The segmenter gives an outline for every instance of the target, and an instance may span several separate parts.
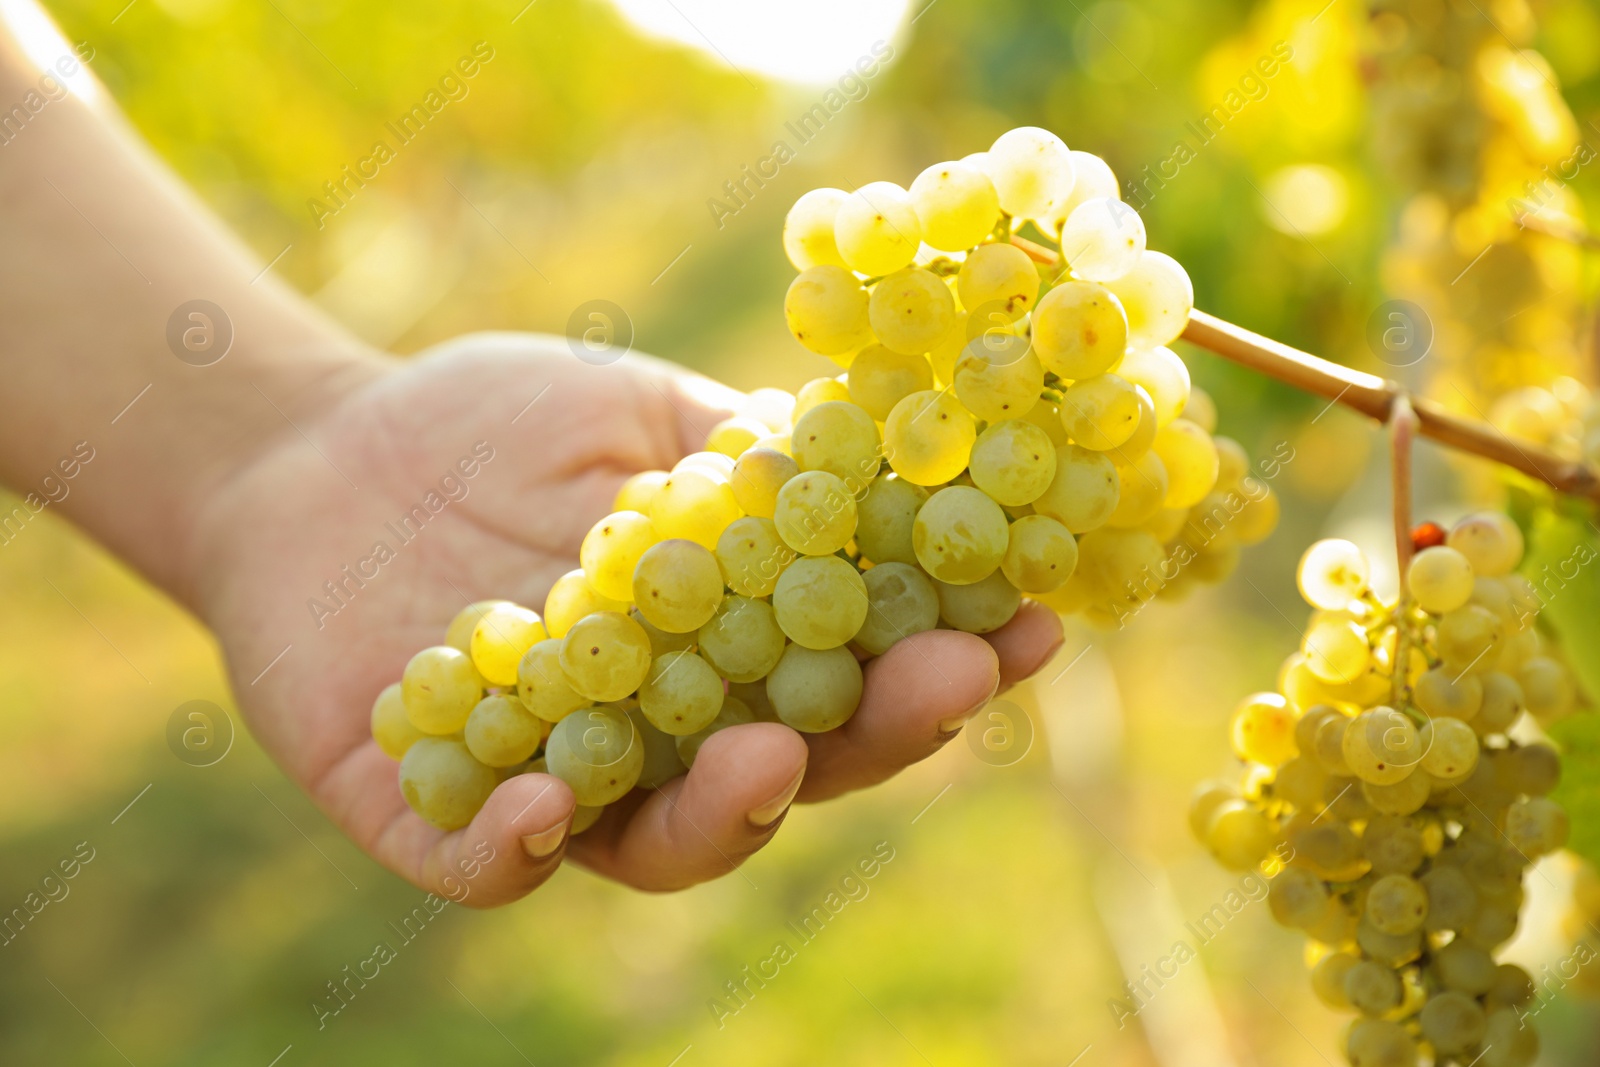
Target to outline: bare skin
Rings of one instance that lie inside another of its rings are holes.
[[[530,773],[503,782],[470,826],[448,834],[427,825],[404,805],[394,765],[368,736],[371,701],[468,601],[503,596],[538,608],[555,577],[577,566],[576,547],[629,473],[666,466],[702,445],[705,432],[738,396],[670,364],[639,358],[593,367],[575,358],[563,340],[516,334],[470,335],[405,361],[371,351],[268,276],[198,204],[112,116],[70,98],[51,104],[4,153],[0,205],[15,284],[0,290],[0,370],[8,384],[0,430],[0,478],[24,493],[85,435],[100,435],[94,477],[64,502],[65,513],[206,622],[221,642],[240,705],[257,740],[338,826],[382,864],[424,889],[457,895],[444,880],[487,842],[497,857],[473,878],[467,904],[496,906],[531,892],[567,858],[642,890],[678,889],[725,873],[773,837],[789,799],[819,801],[878,782],[936,751],[997,691],[1040,669],[1061,643],[1054,614],[1031,607],[987,639],[946,630],[912,636],[869,665],[863,705],[845,728],[809,736],[769,722],[731,728],[708,740],[689,775],[615,805],[593,829],[569,839],[573,795],[558,778]],[[173,307],[202,294],[225,308],[238,338],[223,361],[198,369],[168,350],[165,327]],[[381,540],[396,553],[330,617],[309,609]],[[465,487],[405,543],[390,529],[450,473]],[[20,96],[39,76],[12,41],[0,37],[0,100]],[[494,451],[469,479],[457,467],[481,441]],[[141,398],[110,430],[106,421],[138,393]]]

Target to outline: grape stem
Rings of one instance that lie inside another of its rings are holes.
[[[1396,640],[1394,661],[1391,665],[1392,699],[1396,708],[1403,709],[1407,706],[1409,663],[1410,599],[1407,576],[1413,553],[1412,528],[1413,464],[1413,443],[1419,420],[1408,395],[1402,391],[1395,396],[1390,412],[1392,488],[1392,505],[1397,567]]]
[[[1331,362],[1255,333],[1197,309],[1192,311],[1182,338],[1225,359],[1361,413],[1381,423],[1388,423],[1403,389],[1397,382]],[[1409,401],[1420,434],[1450,448],[1509,466],[1564,493],[1600,502],[1600,475],[1586,465],[1566,460],[1532,443],[1515,441],[1485,421],[1458,417],[1436,402],[1417,397]],[[1040,244],[1013,236],[1010,241],[1038,263],[1058,266],[1060,254]]]

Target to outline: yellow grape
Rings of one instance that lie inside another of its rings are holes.
[[[1037,268],[1024,252],[1009,244],[982,244],[968,255],[957,276],[957,294],[964,309],[986,323],[991,315],[1012,323],[1029,312],[1037,300],[1040,283]]]
[[[676,538],[690,540],[708,549],[713,548],[725,528],[742,514],[731,486],[702,471],[690,469],[674,472],[660,489],[652,503],[650,522],[658,538],[665,540]]]
[[[869,602],[864,581],[853,565],[837,556],[826,555],[799,558],[781,574],[771,600],[778,625],[792,641],[807,648],[821,650],[840,646],[852,639],[865,621]]]
[[[582,617],[598,611],[627,612],[627,602],[603,596],[594,590],[581,568],[566,573],[553,584],[545,602],[544,623],[549,636],[555,638],[563,637],[572,624]]]
[[[1103,159],[1089,152],[1073,150],[1069,153],[1075,175],[1075,180],[1071,193],[1054,208],[1045,228],[1048,233],[1059,234],[1065,220],[1075,208],[1087,200],[1103,197],[1119,197],[1120,189],[1116,176]]]
[[[785,483],[799,473],[797,465],[791,456],[768,448],[752,447],[739,457],[729,482],[737,503],[746,515],[764,518],[772,518],[778,492]]]
[[[647,516],[640,513],[622,511],[603,518],[586,535],[579,549],[580,564],[591,587],[599,594],[618,601],[631,601],[633,572],[642,554],[660,539]]]
[[[1074,277],[1101,282],[1112,281],[1124,275],[1136,265],[1145,251],[1146,233],[1143,222],[1136,210],[1114,197],[1102,197],[1083,201],[1065,220],[1060,235],[1060,247]]]
[[[1060,521],[1072,534],[1079,535],[1104,526],[1119,504],[1120,481],[1116,467],[1107,455],[1070,444],[1056,448],[1056,474],[1044,493],[1032,502],[1035,511]]]
[[[976,634],[990,633],[1008,623],[1021,605],[1021,594],[998,569],[978,582],[957,585],[935,580],[935,584],[942,621],[955,629]]]
[[[1323,539],[1312,544],[1302,556],[1297,571],[1297,583],[1303,597],[1311,606],[1331,611],[1344,609],[1367,589],[1370,576],[1370,565],[1362,550],[1352,542],[1340,539]]]
[[[962,486],[951,486],[933,494],[917,514],[913,527],[913,545],[919,563],[934,579],[952,584],[969,584],[986,578],[999,567],[1008,546],[1009,532],[1005,514],[995,502],[978,489]]]
[[[820,470],[829,472],[845,482],[854,493],[876,476],[881,462],[882,442],[876,424],[868,413],[853,403],[829,401],[811,408],[797,421],[792,436],[792,454],[801,472]]]
[[[742,416],[733,416],[718,423],[708,432],[706,446],[708,450],[736,459],[758,440],[770,434],[771,430],[766,424],[756,419]]]
[[[940,485],[953,479],[967,467],[976,435],[973,418],[957,399],[944,392],[928,390],[911,394],[895,405],[884,425],[883,438],[886,457],[891,468],[905,480],[923,486]]]
[[[1153,402],[1156,427],[1165,427],[1179,417],[1188,403],[1192,386],[1189,371],[1184,361],[1167,347],[1159,346],[1153,348],[1129,350],[1115,369],[1119,376],[1145,389]]]
[[[1137,460],[1117,467],[1118,493],[1116,507],[1106,522],[1110,527],[1129,528],[1142,526],[1160,512],[1169,494],[1169,477],[1163,460],[1153,452],[1147,452]]]
[[[1306,663],[1311,672],[1324,682],[1351,684],[1367,671],[1371,657],[1371,649],[1366,635],[1359,625],[1351,621],[1329,618],[1314,624],[1306,631],[1302,643],[1302,652],[1307,656]]]
[[[779,574],[795,557],[796,553],[782,540],[773,519],[747,517],[734,521],[724,532],[717,545],[715,555],[726,585],[742,596],[760,597],[769,595],[776,584]]]
[[[751,683],[763,679],[778,662],[786,643],[785,636],[777,621],[773,607],[764,601],[743,596],[732,596],[724,599],[715,616],[698,631],[698,642],[701,654],[719,675],[734,682]]]
[[[412,810],[435,827],[446,830],[458,829],[469,824],[498,784],[498,777],[492,769],[477,761],[463,742],[439,737],[428,737],[417,741],[409,748],[401,762],[399,780],[402,794]]]
[[[907,191],[893,183],[880,181],[862,186],[848,196],[838,208],[834,226],[836,243],[841,256],[851,269],[869,276],[883,276],[906,266],[915,258],[922,237],[920,223]]]
[[[531,758],[543,739],[543,722],[526,709],[519,698],[503,695],[489,695],[479,702],[470,714],[464,728],[464,739],[469,751],[475,759],[489,767],[502,768],[514,766]]]
[[[485,600],[472,603],[457,614],[447,628],[444,644],[461,652],[470,654],[472,633],[478,622],[485,614],[496,606],[507,605],[512,602],[504,600]]]
[[[550,636],[537,612],[512,604],[497,606],[484,614],[474,629],[471,642],[473,663],[484,680],[494,686],[511,686],[516,683],[517,667],[524,653],[536,643]]]
[[[1231,727],[1233,750],[1242,759],[1269,766],[1279,766],[1298,754],[1295,739],[1295,716],[1284,697],[1277,693],[1257,693],[1245,699],[1234,711]]]
[[[560,654],[564,639],[550,638],[537,643],[525,653],[518,667],[517,692],[524,706],[537,717],[548,722],[555,722],[573,712],[589,705],[590,699],[577,692],[569,682],[561,665]]]
[[[742,725],[758,721],[752,710],[742,699],[729,695],[724,697],[721,708],[712,723],[696,733],[676,738],[676,748],[681,762],[688,767],[692,767],[702,746],[714,734],[732,726]]]
[[[1438,545],[1424,549],[1412,558],[1406,574],[1406,585],[1419,607],[1432,614],[1440,615],[1465,605],[1474,595],[1474,574],[1472,566],[1461,552],[1446,545]]]
[[[656,729],[673,736],[681,736],[697,732],[710,724],[720,710],[724,694],[722,680],[708,662],[693,652],[686,650],[668,653],[655,659],[638,691],[638,703],[643,715]]]
[[[634,701],[629,701],[624,711],[638,733],[643,751],[643,762],[636,788],[650,790],[657,789],[688,771],[678,751],[677,738],[654,727]],[[570,833],[581,833],[579,820],[575,815]]]
[[[815,650],[797,643],[788,646],[778,664],[766,679],[766,692],[780,721],[800,732],[817,733],[834,729],[848,721],[859,705],[863,687],[862,668],[849,649],[841,646],[824,650]]]
[[[982,167],[995,186],[1000,207],[1008,214],[1020,218],[1049,220],[1072,193],[1077,178],[1072,158],[1065,143],[1050,131],[1035,127],[1019,127],[1002,134],[985,154]]]
[[[382,690],[373,705],[370,717],[371,734],[381,750],[392,759],[400,760],[412,744],[427,735],[411,723],[406,711],[400,683],[393,683]]]
[[[634,692],[647,675],[652,658],[651,640],[641,626],[628,616],[612,612],[600,612],[582,619],[571,628],[562,642],[558,658],[568,684],[575,691],[592,701],[611,701],[623,699]]]
[[[876,421],[884,421],[896,403],[909,394],[932,389],[933,373],[926,356],[901,354],[881,345],[871,345],[861,351],[851,365],[848,380],[849,399]]]
[[[634,601],[640,613],[654,625],[670,633],[684,633],[698,629],[712,617],[723,596],[723,579],[716,557],[703,546],[693,541],[679,539],[664,541],[652,547],[641,557],[634,576]]]
[[[1124,443],[1133,435],[1141,416],[1139,399],[1134,385],[1113,373],[1106,373],[1076,381],[1064,391],[1060,410],[1062,423],[1070,438],[1079,446],[1097,451],[1107,451]]]
[[[823,403],[834,401],[849,401],[850,397],[847,385],[835,378],[818,378],[808,382],[796,393],[796,403],[792,413],[793,424],[797,424],[808,411]]]
[[[957,362],[954,374],[954,390],[959,400],[976,418],[991,422],[1021,417],[1031,410],[1040,397],[1044,379],[1044,368],[1032,351],[1026,339],[1012,335],[990,335],[970,341]]]
[[[906,268],[887,275],[873,287],[869,300],[869,319],[873,332],[885,348],[905,354],[919,355],[933,349],[956,325],[955,300],[944,282],[929,271],[918,268]]]
[[[834,230],[836,215],[849,194],[842,190],[831,188],[812,189],[798,198],[786,216],[782,234],[783,247],[791,263],[799,272],[818,265],[845,266],[835,241]]]
[[[1000,212],[998,196],[990,179],[980,169],[961,162],[946,162],[926,168],[910,185],[909,195],[922,227],[922,238],[930,247],[947,252],[961,252],[981,242],[994,228]]]
[[[402,675],[402,696],[407,716],[413,726],[425,733],[436,735],[452,734],[462,729],[471,710],[483,695],[484,682],[469,656],[450,646],[437,646],[419,651],[409,661]]]
[[[1219,467],[1218,454],[1210,436],[1197,425],[1183,419],[1177,419],[1158,430],[1151,448],[1154,454],[1160,457],[1167,473],[1168,485],[1164,506],[1171,508],[1187,508],[1199,503],[1216,485]]]
[[[1113,369],[1123,359],[1127,344],[1127,321],[1119,300],[1109,289],[1093,281],[1069,280],[1054,287],[1040,299],[1032,318],[1032,337],[1035,351],[1045,368],[1063,378],[1074,380],[1100,374]]]
[[[615,707],[601,705],[568,716],[554,726],[547,742],[545,756],[549,773],[568,783],[578,803],[589,807],[602,806],[620,799],[632,789],[642,774],[644,762],[643,739],[625,711]]]
[[[1524,548],[1524,539],[1520,529],[1508,516],[1498,512],[1481,512],[1465,517],[1454,525],[1447,537],[1447,544],[1463,554],[1471,565],[1475,575],[1482,577],[1498,577],[1511,573],[1522,559]]]
[[[1163,253],[1146,250],[1138,262],[1125,274],[1105,284],[1121,301],[1129,323],[1129,346],[1135,348],[1148,348],[1169,344],[1181,335],[1187,323],[1194,300],[1192,283],[1181,265]],[[1214,418],[1207,430],[1215,429]]]
[[[804,555],[813,556],[830,555],[845,547],[854,535],[857,523],[857,502],[844,480],[825,470],[810,470],[798,475],[783,486],[778,495],[773,521],[777,532],[785,544]]]
[[[890,563],[916,564],[912,533],[916,513],[929,497],[927,490],[893,473],[875,480],[857,505],[856,543],[863,557],[880,566]]]
[[[969,464],[969,473],[975,486],[1002,505],[1014,507],[1032,503],[1047,490],[1055,477],[1057,460],[1055,447],[1045,432],[1034,423],[1017,419],[996,422],[979,435],[972,449]]]
[[[872,340],[868,313],[868,294],[854,275],[844,267],[818,264],[803,271],[790,285],[785,298],[785,315],[791,333],[805,348],[823,355],[833,356],[859,348]]]
[[[890,562],[871,567],[862,574],[869,601],[868,615],[854,638],[855,642],[872,655],[881,655],[897,642],[913,634],[933,629],[939,621],[939,599],[932,582],[916,567],[902,562]]]

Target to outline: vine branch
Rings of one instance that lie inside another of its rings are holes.
[[[1396,637],[1394,661],[1391,667],[1392,698],[1397,709],[1405,709],[1408,684],[1410,597],[1407,578],[1414,549],[1412,534],[1413,467],[1412,462],[1413,440],[1418,420],[1408,395],[1402,391],[1394,400],[1389,421],[1391,434],[1392,505],[1397,568]]]
[[[1343,405],[1384,424],[1388,423],[1404,390],[1397,382],[1334,363],[1257,334],[1197,309],[1192,312],[1182,338],[1218,356],[1299,389]],[[1565,493],[1600,502],[1600,475],[1584,464],[1569,461],[1533,443],[1516,441],[1486,422],[1458,417],[1436,402],[1417,398],[1409,400],[1420,434],[1449,448],[1499,462]],[[1060,265],[1060,255],[1051,248],[1014,236],[1010,241],[1038,263]]]

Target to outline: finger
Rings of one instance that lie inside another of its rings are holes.
[[[571,842],[571,857],[601,874],[645,890],[682,889],[727,873],[771,839],[806,775],[807,745],[792,729],[775,723],[756,723],[721,729],[703,744],[688,775],[648,793],[636,793],[631,812],[626,804]]]
[[[1052,660],[1064,643],[1062,623],[1056,612],[1047,606],[1033,601],[1024,601],[1017,613],[1006,625],[984,636],[997,653],[1000,664],[1000,691],[1006,690],[1036,673]]]
[[[467,828],[444,835],[425,855],[417,881],[423,888],[453,901],[475,907],[491,907],[517,900],[539,886],[555,872],[563,857],[575,804],[570,788],[555,776],[534,773],[515,776],[500,784]]]
[[[806,737],[811,749],[810,768],[799,799],[813,802],[879,782],[938,750],[994,696],[1001,679],[1001,661],[995,648],[978,636],[952,630],[932,630],[905,638],[866,666],[862,702],[850,720],[836,730]]]

